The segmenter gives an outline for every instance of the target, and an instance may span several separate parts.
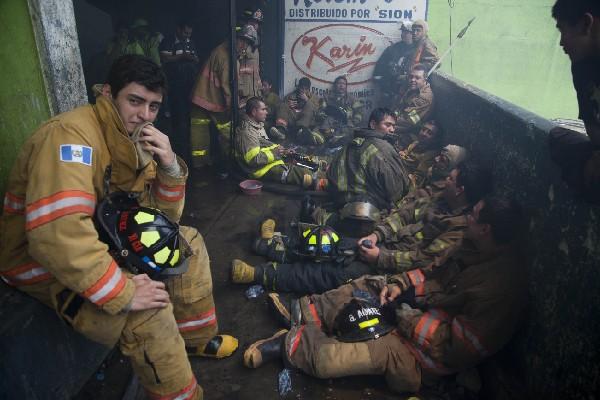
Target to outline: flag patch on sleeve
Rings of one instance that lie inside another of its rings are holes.
[[[72,144],[66,144],[60,146],[60,161],[67,162],[78,163],[90,166],[92,165],[92,154],[93,150],[91,147],[87,146]]]

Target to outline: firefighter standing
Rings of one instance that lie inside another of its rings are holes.
[[[211,150],[219,149],[213,158],[222,162],[228,153],[231,130],[231,107],[232,103],[230,81],[230,47],[227,40],[213,50],[198,76],[192,94],[191,126],[190,139],[192,151],[192,162],[195,169],[211,163]],[[238,32],[236,41],[238,57],[244,57],[247,47],[256,41],[256,30],[250,26],[246,26]],[[212,140],[211,130],[218,132],[217,137]],[[236,70],[239,70],[239,60],[236,60],[237,66]]]
[[[60,115],[46,122],[24,145],[9,178],[2,221],[1,276],[4,281],[51,307],[76,330],[91,339],[110,347],[119,342],[121,351],[129,357],[142,385],[153,399],[183,398],[202,399],[202,391],[191,370],[187,354],[223,357],[231,354],[237,346],[237,339],[226,335],[218,335],[208,254],[201,235],[193,228],[181,227],[181,235],[195,253],[189,260],[187,272],[163,282],[150,280],[147,275],[133,275],[119,267],[98,235],[92,219],[96,205],[111,192],[126,192],[137,198],[140,204],[162,210],[171,220],[178,221],[183,212],[187,166],[171,149],[168,137],[150,124],[156,117],[165,91],[165,78],[160,68],[147,57],[129,54],[116,60],[109,73],[108,83],[102,86],[95,105],[88,105]]]

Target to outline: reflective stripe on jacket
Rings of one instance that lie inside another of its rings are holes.
[[[142,171],[137,170],[138,156],[113,103],[101,95],[95,105],[87,105],[57,116],[41,126],[23,146],[9,177],[0,234],[2,242],[0,246],[0,275],[7,283],[34,294],[60,284],[80,294],[107,312],[114,314],[122,310],[131,300],[134,290],[134,284],[115,262],[108,252],[107,245],[99,241],[93,221],[95,207],[104,197],[104,176],[108,165],[112,168],[110,191],[139,192],[140,204],[160,209],[175,221],[179,220],[183,209],[187,166],[179,159],[183,176],[179,178],[170,177],[152,161]]]

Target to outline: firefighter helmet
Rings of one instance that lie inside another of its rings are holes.
[[[340,238],[335,230],[328,226],[309,225],[301,232],[302,240],[302,248],[301,255],[317,260],[323,260],[336,258],[338,255],[338,246]]]
[[[244,25],[241,30],[238,31],[237,34],[238,37],[246,39],[252,46],[257,46],[258,44],[258,34],[255,28],[251,25]]]
[[[100,234],[100,239],[109,245],[109,251],[121,266],[136,274],[144,273],[154,279],[168,276],[181,274],[187,270],[187,265],[179,232],[179,227],[158,209],[140,206],[135,199],[130,198],[126,193],[117,192],[108,196],[101,202],[96,211],[96,220]]]
[[[248,9],[243,12],[245,17],[249,20],[254,20],[262,24],[264,17],[263,13],[261,9],[257,9],[254,11]]]
[[[352,298],[352,300],[343,307],[334,320],[334,331],[338,339],[343,342],[357,342],[364,341],[381,337],[393,330],[394,326],[388,322],[381,307],[372,304],[364,299],[358,298]]]

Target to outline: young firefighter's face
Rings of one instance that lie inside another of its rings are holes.
[[[157,116],[163,97],[161,93],[154,92],[135,82],[131,82],[120,90],[116,96],[113,96],[113,101],[128,133],[131,134],[139,124],[146,122],[154,122]]]
[[[395,118],[389,115],[386,115],[381,122],[377,123],[374,122],[376,121],[371,121],[370,125],[371,129],[373,129],[376,131],[386,134],[393,134],[395,129],[396,122]]]

